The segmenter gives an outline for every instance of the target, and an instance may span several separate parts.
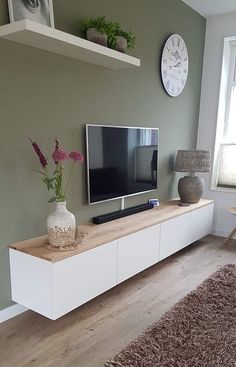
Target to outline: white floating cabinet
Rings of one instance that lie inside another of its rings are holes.
[[[160,260],[162,260],[176,252],[182,249],[188,245],[196,241],[210,233],[212,229],[213,213],[214,206],[212,202],[210,205],[206,206],[182,215],[162,223],[161,226],[160,253]]]
[[[10,248],[11,289],[12,295],[12,300],[51,319],[54,319],[53,310],[52,293],[53,281],[53,264],[47,261]]]
[[[58,318],[145,269],[155,264],[211,232],[213,212],[213,202],[209,200],[203,200],[189,207],[179,207],[177,200],[162,204],[157,208],[99,225],[90,223],[82,225],[78,228],[85,235],[78,249],[71,252],[60,252],[49,250],[45,246],[48,237],[44,236],[14,244],[10,248],[10,263],[12,300],[53,320]]]
[[[160,260],[162,260],[174,253],[180,250],[190,244],[190,223],[191,213],[187,213],[167,221],[166,221],[161,224],[161,229],[160,252]]]
[[[189,242],[191,243],[194,242],[210,233],[212,229],[213,213],[214,206],[212,205],[207,206],[200,208],[196,211],[191,212],[190,233],[190,238]]]
[[[140,59],[128,55],[94,43],[81,38],[44,25],[26,19],[18,21],[0,27],[0,38],[53,53],[61,55],[114,70],[125,69],[140,66]]]
[[[122,238],[118,240],[118,247],[117,284],[129,278],[154,264],[159,261],[160,228],[160,225],[157,225],[143,230],[135,233]]]
[[[10,255],[12,294],[12,298],[16,303],[24,304],[29,308],[49,318],[54,320],[58,318],[102,293],[113,287],[117,284],[117,241],[112,242],[98,247],[94,249],[75,256],[67,258],[63,261],[54,263],[50,262],[10,249]]]

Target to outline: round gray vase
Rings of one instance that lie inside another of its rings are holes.
[[[89,28],[87,31],[87,40],[101,45],[107,47],[107,34],[103,34],[100,32],[98,32],[96,28]]]
[[[178,190],[181,202],[191,204],[199,202],[200,199],[202,195],[204,186],[204,181],[202,178],[194,176],[185,176],[180,179],[178,183]]]
[[[127,42],[126,38],[125,38],[122,36],[116,36],[116,43],[115,50],[117,50],[117,51],[125,53],[127,46]]]

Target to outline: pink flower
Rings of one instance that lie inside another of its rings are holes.
[[[32,141],[31,138],[30,140],[35,151],[39,159],[41,165],[44,169],[47,165],[47,160],[41,151],[37,143]]]
[[[77,161],[81,163],[85,162],[84,161],[84,157],[83,154],[78,151],[73,151],[75,152],[71,152],[69,155],[70,159],[74,160],[72,161]]]
[[[61,163],[63,163],[69,159],[68,154],[67,152],[59,148],[58,148],[53,152],[52,157],[53,159],[56,164]]]

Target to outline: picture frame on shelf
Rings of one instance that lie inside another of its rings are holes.
[[[11,22],[19,21],[26,18],[36,22],[50,27],[55,28],[54,16],[53,5],[53,0],[8,0],[9,16]]]

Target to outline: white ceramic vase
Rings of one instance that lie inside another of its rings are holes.
[[[66,206],[66,202],[57,202],[55,211],[51,214],[49,216],[47,219],[48,241],[51,246],[58,248],[69,246],[73,244],[75,240],[76,228],[76,224],[75,217],[72,213],[67,210]]]

